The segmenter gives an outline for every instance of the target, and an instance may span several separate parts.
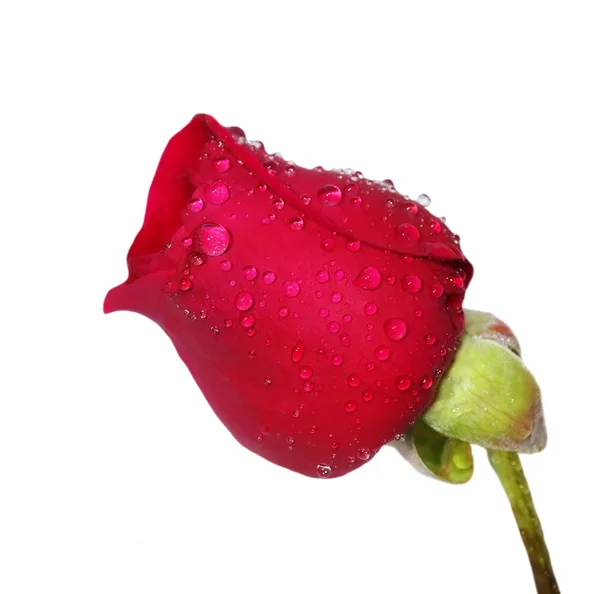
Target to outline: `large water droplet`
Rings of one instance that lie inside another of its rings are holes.
[[[264,284],[269,285],[273,284],[275,282],[276,278],[276,277],[275,273],[268,271],[267,271],[262,275],[262,279],[264,283]]]
[[[295,217],[291,219],[290,220],[289,225],[292,230],[297,231],[301,231],[304,226],[304,220],[300,217]]]
[[[300,290],[299,284],[295,281],[291,280],[287,280],[282,283],[283,291],[284,295],[288,297],[295,297],[299,294]]]
[[[336,206],[341,202],[342,198],[342,193],[339,187],[331,184],[327,184],[320,189],[318,193],[318,196],[321,202],[325,206]]]
[[[254,297],[250,292],[246,291],[242,291],[236,296],[235,301],[235,306],[238,310],[242,311],[246,311],[251,309],[254,304]]]
[[[212,203],[217,205],[221,205],[229,199],[230,195],[229,188],[222,182],[218,181],[210,184],[206,187],[205,192],[205,196],[208,201]]]
[[[247,266],[242,269],[242,271],[245,279],[249,281],[250,281],[254,280],[257,276],[257,269],[253,266]]]
[[[210,256],[220,256],[228,249],[230,242],[230,235],[226,228],[219,224],[213,223],[206,223],[201,225],[195,230],[193,234],[199,250]]]
[[[370,266],[366,266],[360,273],[355,282],[358,286],[364,289],[368,290],[372,290],[376,289],[380,286],[381,282],[381,272],[377,268]]]
[[[201,211],[204,207],[204,202],[200,196],[204,194],[198,191],[200,190],[196,190],[188,202],[187,208],[192,212],[197,212]]]
[[[431,286],[431,294],[434,299],[438,299],[443,295],[444,291],[444,289],[442,285],[438,283],[436,283]]]
[[[407,327],[406,323],[402,320],[397,318],[393,318],[387,320],[384,324],[384,331],[390,340],[397,341],[402,340],[405,336],[407,331]]]
[[[400,239],[407,245],[414,245],[419,241],[420,237],[420,233],[418,229],[413,225],[409,223],[402,223],[396,228],[396,232]]]

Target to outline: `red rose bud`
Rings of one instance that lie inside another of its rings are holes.
[[[239,128],[224,128],[209,116],[198,115],[168,143],[151,186],[144,223],[128,254],[129,278],[107,294],[104,311],[131,310],[151,318],[165,330],[216,414],[241,444],[272,462],[312,477],[338,477],[364,464],[397,435],[405,432],[432,402],[441,376],[451,365],[464,325],[462,300],[473,271],[460,250],[458,237],[420,204],[398,193],[390,182],[373,182],[350,170],[305,169],[265,151],[261,143],[247,141]]]

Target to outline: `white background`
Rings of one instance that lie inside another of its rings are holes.
[[[271,465],[241,448],[215,418],[164,334],[148,320],[130,313],[101,314],[105,291],[126,278],[125,255],[142,220],[148,186],[166,141],[197,112],[208,112],[305,166],[352,167],[375,179],[392,178],[401,193],[431,195],[433,213],[447,218],[477,270],[465,305],[495,312],[517,331],[528,363],[543,388],[550,440],[546,452],[524,460],[563,593],[600,592],[598,573],[598,359],[599,144],[598,19],[593,2],[339,2],[64,2],[6,2],[0,11],[1,76],[0,113],[0,238],[2,242],[0,433],[0,590],[4,593],[313,593],[448,592],[464,594],[533,593],[527,559],[499,484],[479,451],[473,481],[464,487],[447,486],[419,476],[390,448],[354,474],[328,482],[309,479]]]

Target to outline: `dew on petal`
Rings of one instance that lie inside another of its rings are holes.
[[[373,398],[373,392],[369,390],[365,390],[362,395],[363,401],[368,402],[372,400]]]
[[[232,266],[231,262],[228,260],[223,260],[220,264],[220,269],[224,271],[228,271],[231,270]]]
[[[351,413],[355,412],[357,408],[357,404],[356,401],[352,400],[345,403],[344,408],[347,413]]]
[[[360,384],[360,379],[358,375],[354,374],[350,374],[348,377],[348,384],[353,387],[358,387]]]
[[[220,205],[227,201],[230,196],[230,192],[227,186],[222,182],[218,181],[208,185],[205,189],[205,196],[207,200],[213,204]]]
[[[391,355],[391,351],[388,346],[383,345],[379,345],[375,350],[375,354],[376,358],[380,361],[385,361],[389,359]]]
[[[342,294],[339,292],[333,292],[331,296],[331,301],[336,304],[339,303],[342,299]]]
[[[275,282],[276,278],[276,277],[275,273],[268,271],[264,273],[263,272],[262,279],[264,283],[264,284],[269,285],[273,284]]]
[[[194,195],[196,194],[196,192],[188,202],[187,206],[188,210],[195,213],[200,211],[204,208],[204,204],[203,200],[199,197]]]
[[[330,238],[326,238],[321,242],[321,246],[323,250],[329,252],[333,250],[335,246],[334,240]]]
[[[332,470],[330,466],[325,464],[318,464],[316,467],[316,473],[318,477],[323,478],[327,478],[332,475]]]
[[[335,185],[330,184],[326,184],[319,190],[318,195],[319,199],[324,206],[336,206],[341,202],[342,198],[342,193],[339,187]]]
[[[293,363],[297,363],[301,361],[304,355],[304,342],[300,339],[294,346],[292,350],[291,356]]]
[[[433,382],[431,377],[426,377],[421,380],[421,385],[423,389],[429,389],[432,385]]]
[[[328,308],[321,308],[319,311],[319,313],[320,317],[325,318],[329,316],[330,312]]]
[[[182,278],[179,282],[179,286],[180,290],[185,291],[189,290],[191,287],[191,282],[189,278]]]
[[[231,163],[229,159],[225,158],[217,158],[214,162],[214,167],[216,172],[219,173],[223,173],[227,172],[230,168],[231,167]]]
[[[411,294],[416,294],[421,290],[422,284],[421,280],[418,276],[412,275],[406,275],[402,280],[402,286],[405,291]]]
[[[430,206],[431,202],[431,201],[430,197],[426,194],[421,194],[416,198],[416,202],[418,202],[421,206],[426,207]]]
[[[304,366],[299,369],[299,376],[303,379],[308,379],[312,377],[314,372],[313,373],[313,369],[309,366]]]
[[[434,299],[438,299],[443,295],[444,291],[444,289],[442,285],[438,283],[436,283],[431,286],[431,294]]]
[[[220,256],[228,249],[230,242],[230,235],[226,228],[219,224],[213,223],[206,223],[199,226],[193,233],[195,242],[200,251],[210,256]]]
[[[246,280],[250,281],[254,280],[257,276],[257,269],[253,266],[247,266],[242,269],[242,272]]]
[[[355,284],[360,287],[367,290],[375,290],[380,286],[381,282],[381,272],[376,268],[372,266],[367,266],[361,271],[359,275],[355,281]]]
[[[333,365],[337,367],[341,366],[344,360],[342,355],[338,354],[334,354],[331,360]]]
[[[348,347],[351,345],[351,341],[350,336],[346,333],[342,333],[339,338],[342,345]]]
[[[299,284],[295,281],[291,280],[287,280],[282,283],[283,291],[284,295],[288,297],[296,297],[300,292],[300,288]]]
[[[192,238],[189,236],[184,236],[181,240],[181,245],[185,247],[190,247],[188,246],[192,245]]]
[[[400,377],[396,378],[395,384],[398,390],[402,391],[406,391],[410,388],[411,382],[410,378],[407,376],[398,376]]]
[[[289,308],[285,307],[281,307],[278,311],[278,315],[283,318],[288,316],[290,312]]]
[[[430,346],[434,345],[436,342],[436,336],[431,334],[427,334],[424,338],[425,343]]]
[[[254,298],[251,292],[246,291],[242,291],[236,296],[235,301],[235,307],[240,311],[246,311],[252,308],[254,304]]]
[[[243,327],[248,328],[252,328],[256,322],[255,317],[251,314],[243,314],[240,319],[240,323]]]
[[[420,238],[420,233],[418,229],[413,225],[409,223],[401,223],[396,229],[397,234],[404,244],[409,245],[413,245],[417,243]]]
[[[370,449],[365,447],[362,447],[358,449],[357,453],[357,457],[362,461],[366,461],[370,459],[371,455],[371,451]]]
[[[344,195],[350,197],[354,197],[358,196],[359,190],[359,186],[355,183],[351,182],[351,183],[346,184],[343,191]]]
[[[289,224],[290,228],[295,231],[299,231],[303,229],[304,225],[304,220],[300,217],[295,217],[291,219],[290,218]]]
[[[378,306],[374,303],[370,302],[365,304],[364,309],[365,314],[371,316],[376,314],[378,310]]]
[[[361,246],[361,244],[359,240],[350,240],[346,242],[346,248],[349,252],[353,252],[354,253],[360,250]]]
[[[384,331],[390,340],[397,341],[402,340],[405,336],[407,331],[407,327],[406,323],[402,320],[397,318],[387,319],[384,325]]]
[[[329,272],[326,270],[322,270],[318,271],[316,277],[319,283],[325,283],[329,281],[330,277]]]
[[[338,322],[332,321],[328,323],[328,331],[331,333],[338,333],[340,329],[340,326]]]

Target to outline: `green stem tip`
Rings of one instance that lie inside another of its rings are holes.
[[[544,538],[540,521],[535,509],[530,491],[518,454],[505,451],[488,450],[488,458],[501,483],[508,498],[524,544],[528,554],[538,594],[556,594],[560,592],[552,567],[548,550]]]

